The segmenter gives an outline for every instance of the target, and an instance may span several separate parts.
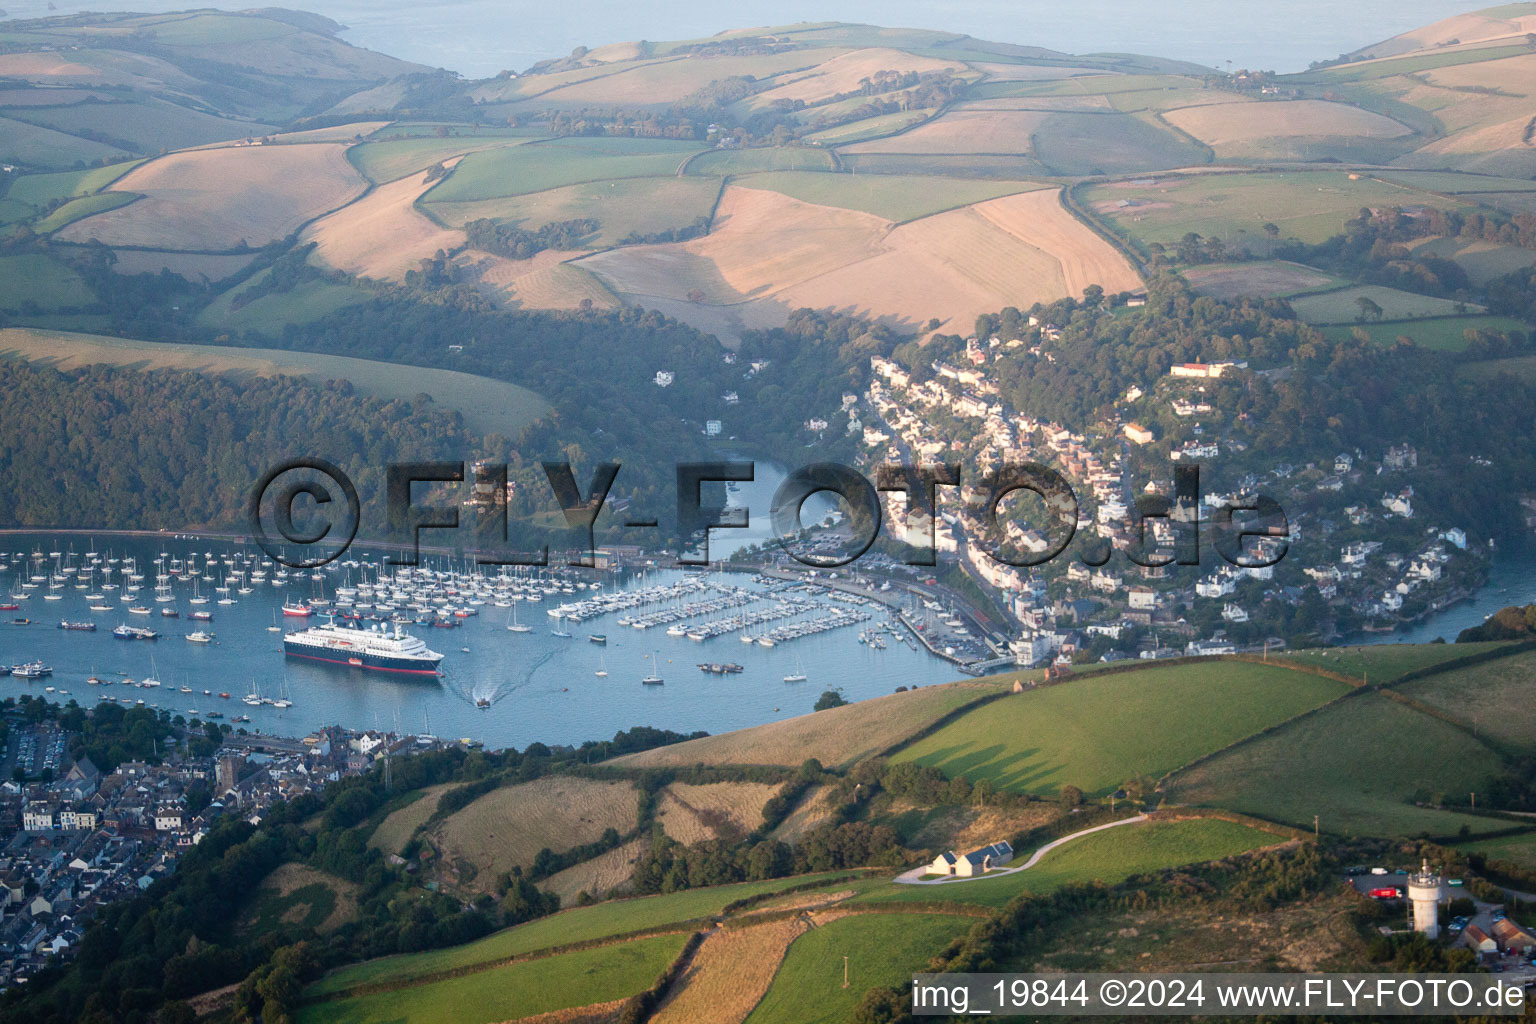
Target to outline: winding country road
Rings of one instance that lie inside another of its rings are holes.
[[[1063,836],[1040,847],[1021,865],[993,870],[981,875],[966,877],[946,877],[930,879],[921,878],[931,865],[926,864],[905,872],[894,879],[897,884],[924,885],[947,885],[999,877],[1029,869],[1039,862],[1044,855],[1057,847],[1081,837],[1115,827],[1148,821],[1146,814],[1139,814],[1134,816],[1085,829]]]

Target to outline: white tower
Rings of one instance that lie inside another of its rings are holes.
[[[1431,871],[1425,858],[1420,872],[1409,877],[1408,881],[1407,894],[1412,906],[1414,931],[1423,932],[1430,940],[1439,936],[1438,905],[1443,896],[1442,879],[1438,874]]]

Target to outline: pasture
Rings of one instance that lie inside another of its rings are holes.
[[[860,211],[897,223],[901,223],[959,207],[1007,195],[1053,187],[1038,182],[953,179],[930,175],[864,175],[786,171],[755,174],[740,179],[737,183],[749,188],[771,190],[808,203]]]
[[[255,259],[255,255],[230,255],[123,249],[115,251],[116,260],[112,267],[116,273],[127,275],[147,273],[156,275],[164,269],[184,277],[190,282],[197,283],[205,278],[211,282],[218,282],[234,275],[247,266]]]
[[[1001,790],[1049,795],[1070,784],[1091,795],[1111,793],[1129,778],[1161,774],[1343,694],[1346,684],[1278,667],[1231,661],[1214,661],[1075,679],[1014,696],[972,712],[899,752],[895,759],[933,766],[951,777],[986,778]]]
[[[699,762],[714,764],[758,764],[796,766],[813,756],[829,767],[850,765],[906,738],[951,711],[978,698],[1008,689],[1013,677],[927,686],[747,729],[691,740],[614,759],[616,764],[638,767],[686,766]]]
[[[1464,316],[1434,317],[1405,321],[1324,326],[1323,332],[1328,338],[1337,339],[1363,329],[1373,342],[1385,345],[1393,344],[1399,336],[1410,338],[1418,346],[1442,351],[1459,352],[1467,346],[1466,331],[1473,330],[1505,332],[1528,329],[1519,321],[1509,317],[1468,315]],[[1491,367],[1494,363],[1470,363],[1464,368],[1468,375],[1475,375]]]
[[[140,197],[133,194],[122,192],[105,192],[72,199],[53,211],[33,227],[38,234],[48,234],[61,229],[81,219],[126,205]]]
[[[547,403],[530,391],[510,383],[453,371],[306,352],[173,343],[142,342],[110,337],[16,328],[0,330],[0,358],[18,358],[43,362],[61,369],[103,363],[138,369],[158,369],[267,376],[282,374],[316,379],[344,379],[351,382],[360,394],[378,398],[409,400],[419,393],[429,393],[440,406],[461,411],[469,428],[483,435],[498,433],[510,438],[548,411]]]
[[[1463,799],[1503,770],[1498,757],[1454,726],[1377,694],[1362,694],[1223,753],[1173,777],[1164,787],[1168,799],[1177,803],[1218,806],[1309,829],[1316,814],[1324,831],[1351,836],[1453,836],[1465,824],[1475,835],[1503,824],[1431,806],[1445,797]]]
[[[285,291],[264,295],[235,308],[234,299],[245,290],[245,284],[253,284],[266,275],[265,269],[246,282],[219,295],[199,313],[198,320],[200,325],[216,331],[247,330],[277,337],[288,324],[313,322],[370,299],[372,294],[360,287],[321,280],[306,280]]]
[[[123,103],[81,103],[63,107],[29,108],[24,115],[27,121],[73,135],[93,133],[131,143],[134,151],[143,155],[262,135],[272,130],[273,125],[235,120],[201,112],[187,107],[149,100]]]
[[[0,117],[0,162],[15,164],[23,168],[64,169],[83,162],[94,163],[103,160],[125,160],[131,155],[120,147],[96,142],[10,118]]]
[[[94,169],[22,176],[13,180],[5,194],[7,198],[40,207],[54,200],[89,195],[110,184],[139,165],[143,161],[128,161]]]
[[[1444,644],[1384,644],[1291,651],[1271,655],[1271,660],[1320,668],[1350,676],[1366,683],[1382,684],[1390,682],[1410,672],[1430,668],[1448,661],[1481,653],[1502,646],[1498,643]]]
[[[449,176],[427,194],[428,203],[463,202],[528,194],[579,183],[622,178],[674,175],[684,160],[702,147],[694,142],[612,137],[566,137],[468,154]]]
[[[1067,884],[1097,882],[1116,884],[1131,876],[1220,859],[1285,841],[1285,836],[1240,823],[1213,818],[1199,818],[1119,826],[1073,840],[1050,851],[1032,868],[994,878],[933,886],[903,885],[887,881],[878,885],[869,884],[853,902],[914,901],[940,900],[1001,908],[1021,893],[1045,894]],[[1034,851],[1016,851],[1016,861],[1022,864]]]
[[[386,957],[337,968],[309,987],[307,994],[313,997],[341,992],[363,985],[401,986],[430,975],[486,964],[543,950],[675,924],[683,931],[687,924],[718,914],[728,903],[751,896],[768,893],[816,880],[818,876],[800,877],[690,889],[664,895],[610,901],[568,910],[491,934],[473,942],[444,949]]]
[[[1447,208],[1470,208],[1469,201],[1407,193],[1399,186],[1363,178],[1352,181],[1344,171],[1281,171],[1270,172],[1169,175],[1095,185],[1083,190],[1083,197],[1125,234],[1144,246],[1149,242],[1176,243],[1187,231],[1260,250],[1267,240],[1262,225],[1272,222],[1280,228],[1280,237],[1316,244],[1342,232],[1344,223],[1366,206],[1432,205]]]
[[[1144,116],[1123,113],[1111,114],[1063,112],[1049,114],[1035,131],[1032,154],[1050,173],[1059,175],[1114,174],[1200,165],[1209,162],[1209,152]]]
[[[1415,255],[1429,254],[1451,259],[1463,268],[1474,285],[1481,287],[1491,280],[1530,266],[1536,262],[1536,253],[1513,245],[1503,245],[1478,240],[1473,241],[1457,238],[1434,238],[1411,246]],[[1530,193],[1531,198],[1536,199],[1536,193]]]
[[[514,147],[532,140],[526,138],[488,137],[428,137],[391,138],[374,141],[370,140],[349,149],[348,158],[369,181],[377,184],[394,181],[414,172],[423,171],[451,157],[484,150]]]
[[[1457,844],[1456,848],[1464,853],[1481,853],[1491,861],[1506,861],[1517,865],[1528,870],[1536,870],[1536,833],[1528,833]]]
[[[692,227],[701,217],[709,218],[722,187],[717,179],[671,176],[588,182],[525,195],[466,202],[431,202],[425,209],[442,223],[458,228],[472,220],[487,218],[516,223],[522,229],[532,231],[552,222],[582,218],[598,219],[602,227],[589,241],[595,247],[613,246],[632,234],[651,235]]]
[[[1397,687],[1398,692],[1443,711],[1501,748],[1528,755],[1536,753],[1536,655],[1524,653],[1407,682]]]
[[[858,914],[831,918],[793,941],[765,995],[746,1019],[747,1024],[843,1024],[853,1018],[853,1010],[868,989],[881,986],[902,986],[953,939],[964,934],[976,923],[972,918],[935,914]],[[848,956],[848,988],[843,988],[843,956]]]
[[[712,176],[726,176],[768,171],[830,171],[833,167],[832,158],[824,151],[813,147],[791,146],[716,150],[700,154],[688,162],[686,172],[691,175]]]
[[[826,146],[835,146],[868,140],[899,132],[926,119],[930,115],[922,111],[901,111],[891,114],[878,115],[824,129],[805,136],[806,140]]]
[[[0,310],[19,312],[31,302],[43,309],[56,309],[80,306],[94,302],[95,298],[85,281],[71,268],[41,253],[26,253],[12,256],[0,256]]]
[[[1364,322],[1360,300],[1365,299],[1375,303],[1382,311],[1381,319],[1386,321],[1455,316],[1462,311],[1454,300],[1438,298],[1378,285],[1360,285],[1291,298],[1290,303],[1299,318],[1312,324],[1343,324]],[[1481,313],[1481,307],[1462,303],[1462,308]]]
[[[813,68],[845,51],[832,47],[774,53],[720,56],[701,60],[677,59],[642,62],[610,68],[577,70],[574,74],[584,77],[585,81],[576,80],[539,94],[539,106],[568,108],[615,104],[629,106],[663,105],[676,102],[716,81],[739,75],[747,75],[760,80],[791,71]],[[525,89],[536,90],[543,86],[541,79],[552,76],[528,76],[523,80]]]
[[[128,245],[176,250],[229,251],[243,242],[254,247],[287,235],[315,217],[346,204],[362,193],[367,183],[345,158],[345,146],[330,144],[238,147],[175,153],[140,166],[115,183],[113,191],[141,193],[144,200],[73,223],[59,234],[66,241],[85,242],[96,238],[110,245]]]
[[[301,1007],[295,1016],[296,1024],[488,1024],[626,998],[650,987],[681,950],[686,937],[672,933],[518,962],[450,979]]]
[[[549,777],[522,784],[497,788],[443,820],[429,831],[446,869],[455,869],[460,884],[482,891],[491,891],[498,876],[516,866],[528,867],[540,849],[547,846],[555,852],[598,840],[608,827],[625,834],[635,827],[638,811],[636,790],[630,782],[602,782],[572,777]]]

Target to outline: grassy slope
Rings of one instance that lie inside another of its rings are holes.
[[[1022,892],[1045,893],[1067,884],[1097,881],[1113,884],[1135,874],[1214,860],[1284,841],[1282,835],[1219,819],[1194,819],[1123,826],[1082,837],[1055,849],[1030,869],[990,879],[933,886],[898,885],[894,883],[868,884],[854,902],[911,901],[942,900],[1001,908]],[[1034,851],[1020,852],[1021,860]]]
[[[42,254],[23,254],[14,256],[0,257],[0,310],[17,309],[26,301],[34,301],[44,309],[78,306],[94,302],[94,297],[83,279],[72,269]]]
[[[1536,654],[1525,653],[1478,665],[1407,682],[1396,688],[1401,693],[1448,713],[1504,748],[1536,754]]]
[[[1359,285],[1353,287],[1290,299],[1290,303],[1299,318],[1312,324],[1354,324],[1362,313],[1357,299],[1366,298],[1375,302],[1382,308],[1384,319],[1389,320],[1452,316],[1457,313],[1457,303],[1453,300],[1426,296],[1378,285]]]
[[[932,765],[950,775],[991,779],[999,788],[1018,792],[1053,793],[1070,784],[1090,793],[1106,794],[1130,777],[1143,774],[1158,775],[1344,693],[1345,684],[1275,666],[1222,661],[1079,679],[1011,698],[977,710],[900,752],[896,758]]]
[[[1347,835],[1449,835],[1466,825],[1476,834],[1503,824],[1413,804],[1415,795],[1464,794],[1476,790],[1501,770],[1499,759],[1456,727],[1374,693],[1348,700],[1213,758],[1174,778],[1164,789],[1173,802],[1221,806],[1308,828],[1317,814],[1324,830]]]
[[[446,970],[500,960],[540,950],[703,918],[718,913],[726,904],[756,894],[775,891],[814,880],[819,876],[800,877],[687,890],[671,894],[607,902],[567,911],[504,930],[471,943],[446,949],[377,959],[339,969],[312,985],[309,994],[313,996],[342,991],[362,984],[401,983]]]
[[[1466,331],[1473,330],[1505,332],[1528,329],[1519,321],[1509,317],[1472,315],[1468,316],[1430,317],[1408,321],[1360,324],[1338,324],[1323,328],[1324,335],[1334,340],[1350,334],[1356,329],[1363,329],[1376,344],[1393,345],[1399,336],[1405,336],[1421,347],[1440,351],[1459,352],[1466,348],[1467,342]],[[1469,364],[1469,371],[1475,372],[1475,367],[1482,364]]]
[[[623,998],[647,989],[680,951],[686,937],[673,933],[518,963],[438,982],[304,1007],[295,1016],[299,1024],[486,1024]]]
[[[546,142],[472,153],[458,164],[448,178],[427,193],[426,202],[462,202],[531,193],[587,181],[673,174],[685,158],[699,149],[696,143],[644,139],[567,137]]]
[[[787,171],[751,175],[733,182],[746,187],[776,191],[805,202],[862,211],[899,223],[997,197],[1049,187],[1039,182],[964,180],[924,175],[859,175]]]
[[[747,1018],[747,1024],[841,1024],[851,1019],[853,1009],[869,988],[904,984],[951,940],[967,931],[976,922],[966,917],[920,914],[905,915],[867,914],[840,918],[808,932],[793,942],[766,995]],[[848,988],[843,987],[843,956],[848,956]]]
[[[478,201],[449,203],[433,202],[425,209],[448,226],[458,227],[473,219],[490,218],[514,222],[523,229],[531,231],[551,222],[580,218],[593,218],[600,222],[601,228],[588,242],[599,247],[617,244],[632,233],[648,235],[690,227],[700,218],[710,216],[722,187],[719,179],[668,176],[588,182],[525,195]]]
[[[1497,643],[1448,644],[1389,644],[1296,651],[1271,657],[1275,660],[1322,668],[1354,677],[1370,683],[1387,683],[1407,673],[1503,646]]]
[[[631,766],[690,765],[695,763],[796,765],[813,756],[829,766],[845,765],[873,754],[909,736],[958,707],[976,699],[1009,688],[1014,676],[929,686],[752,728],[672,745],[616,759],[616,763]]]

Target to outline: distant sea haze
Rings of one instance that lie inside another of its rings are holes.
[[[687,39],[748,26],[836,20],[961,32],[985,39],[1042,47],[1074,53],[1133,52],[1183,60],[1207,66],[1260,68],[1290,72],[1420,26],[1485,5],[1444,0],[1171,0],[948,0],[939,4],[918,0],[746,0],[725,4],[680,0],[634,4],[610,0],[567,0],[561,3],[494,0],[429,0],[404,4],[396,0],[289,0],[287,5],[320,13],[348,26],[344,38],[357,45],[473,77],[490,77],[504,69],[521,70],[540,60],[565,55],[578,45],[595,46],[617,41]],[[124,0],[122,5],[56,0],[50,13],[47,0],[5,0],[2,6],[13,19],[121,8],[154,13],[203,6],[180,0]],[[244,4],[221,4],[239,10]]]

